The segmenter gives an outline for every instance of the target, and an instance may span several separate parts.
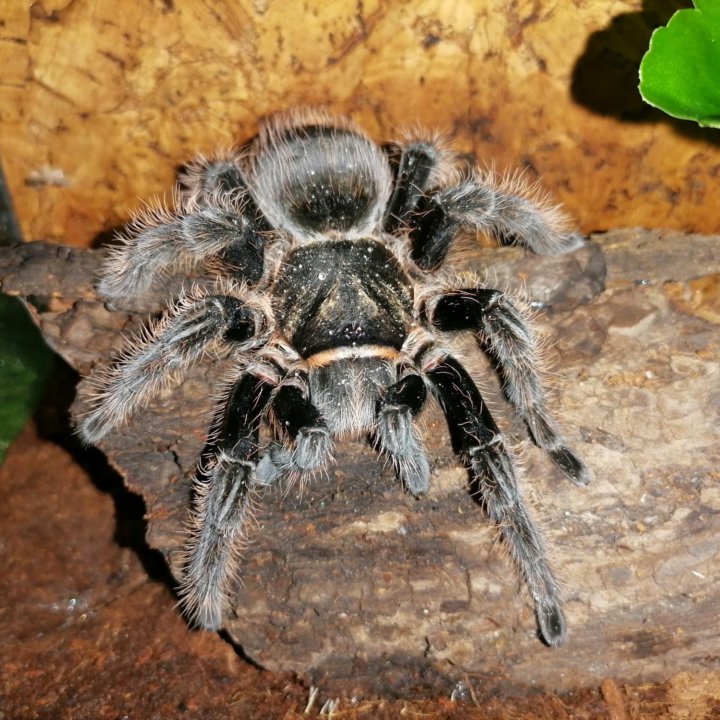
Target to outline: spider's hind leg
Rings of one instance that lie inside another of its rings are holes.
[[[190,272],[214,260],[219,260],[225,273],[253,284],[261,279],[264,269],[264,249],[266,237],[271,230],[249,193],[237,162],[231,159],[212,162],[202,160],[190,165],[179,179],[178,208],[173,212],[158,208],[140,213],[118,245],[110,249],[98,288],[101,295],[112,301],[121,301],[127,297],[142,296],[174,274],[180,272]]]
[[[557,583],[549,566],[541,534],[528,514],[519,490],[511,457],[498,428],[473,381],[458,361],[448,355],[432,362],[425,372],[447,418],[456,449],[470,470],[473,488],[489,515],[496,524],[534,600],[539,628],[544,640],[552,647],[564,643],[566,628]]]
[[[388,145],[387,151],[395,172],[393,191],[387,206],[384,221],[384,230],[389,233],[394,233],[406,224],[416,209],[419,201],[432,179],[439,162],[439,148],[428,142],[413,142],[403,146]]]
[[[421,269],[434,270],[443,263],[454,240],[462,230],[473,230],[487,233],[504,242],[522,245],[539,254],[561,254],[579,248],[583,242],[582,236],[568,230],[568,219],[544,197],[530,197],[518,178],[498,180],[491,172],[466,179],[460,183],[439,189],[419,198],[414,212],[409,219],[412,258]]]
[[[447,292],[426,305],[426,311],[430,323],[441,331],[452,332],[469,330],[475,332],[481,345],[493,359],[503,382],[504,393],[526,424],[536,444],[545,450],[551,459],[570,480],[579,485],[586,485],[590,479],[589,470],[566,442],[549,413],[538,367],[540,363],[536,347],[536,342],[527,319],[516,304],[505,294],[497,290],[474,287]]]
[[[247,185],[242,168],[241,159],[238,153],[230,152],[221,157],[210,159],[202,156],[180,168],[178,175],[178,190],[184,202],[191,206],[207,204],[210,198],[217,195],[238,196],[247,192]]]

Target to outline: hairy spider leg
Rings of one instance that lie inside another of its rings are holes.
[[[495,289],[475,287],[451,291],[441,296],[432,303],[430,323],[443,332],[473,331],[482,347],[491,357],[503,382],[503,390],[510,403],[515,407],[526,424],[535,443],[546,451],[550,458],[571,481],[579,485],[586,485],[590,479],[589,471],[581,460],[567,445],[546,407],[545,395],[538,370],[537,344],[530,327],[522,312],[507,295]]]
[[[567,220],[558,210],[539,197],[531,200],[522,195],[519,181],[499,182],[491,175],[466,180],[455,186],[444,188],[419,197],[415,211],[409,218],[412,260],[423,270],[434,270],[443,263],[452,244],[461,231],[469,229],[491,234],[505,243],[520,244],[539,254],[559,254],[575,249],[584,243],[580,235],[566,231]]]
[[[386,389],[377,402],[377,424],[372,435],[373,446],[379,451],[391,458],[398,476],[407,490],[417,497],[429,490],[430,469],[425,450],[413,421],[427,401],[427,390],[422,378],[417,372],[407,372],[401,379]]]
[[[264,326],[265,322],[258,309],[247,305],[242,299],[225,295],[193,296],[188,294],[181,297],[177,304],[141,335],[116,363],[93,379],[96,389],[92,396],[91,407],[82,419],[78,428],[79,434],[86,442],[95,443],[141,408],[162,390],[181,378],[188,368],[198,361],[214,343],[247,343],[253,340]]]
[[[385,232],[393,234],[404,227],[416,209],[419,201],[423,195],[433,170],[437,164],[437,149],[429,143],[419,142],[402,146],[399,150],[399,159],[397,145],[389,149],[391,161],[396,171],[392,193],[387,206],[383,224]]]
[[[241,546],[245,536],[245,527],[250,511],[250,492],[256,483],[255,472],[258,452],[260,423],[275,385],[265,377],[245,372],[233,386],[226,401],[222,418],[217,429],[212,458],[196,479],[194,508],[192,513],[190,535],[186,549],[185,572],[179,591],[182,606],[187,616],[201,628],[216,630],[222,626],[224,613],[229,603],[230,592],[236,579]]]
[[[204,205],[213,197],[219,195],[244,195],[249,189],[241,167],[239,157],[230,153],[229,157],[215,160],[202,157],[182,167],[178,177],[178,187],[180,192],[188,201],[192,205]]]
[[[253,199],[240,164],[240,156],[231,154],[227,159],[210,160],[203,158],[185,167],[178,180],[181,195],[189,208],[215,208],[226,209],[230,212],[237,227],[241,229],[239,237],[227,244],[218,255],[226,270],[252,284],[260,279],[263,273],[263,256],[265,240],[273,231]]]
[[[473,381],[459,362],[454,357],[447,355],[426,370],[426,374],[446,416],[456,450],[460,454],[470,471],[474,489],[490,517],[498,526],[500,534],[526,583],[534,602],[541,635],[548,645],[555,646],[562,644],[565,638],[566,628],[556,581],[549,566],[541,534],[529,515],[520,494],[511,457],[496,424]]]
[[[187,212],[182,209],[175,216],[166,211],[148,211],[130,226],[135,235],[110,250],[98,290],[106,299],[117,300],[144,294],[178,271],[191,272],[200,265],[216,258],[239,279],[253,284],[261,279],[264,269],[264,249],[267,226],[247,193],[240,195],[218,193],[202,197],[202,202],[189,206]]]
[[[257,469],[258,481],[268,485],[279,478],[288,478],[292,481],[322,466],[332,458],[333,443],[325,421],[319,411],[309,398],[308,378],[306,372],[294,372],[281,383],[274,394],[271,402],[270,413],[272,424],[278,435],[285,438],[287,442],[273,442],[266,449]]]

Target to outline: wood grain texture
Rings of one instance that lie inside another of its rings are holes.
[[[252,136],[259,116],[298,105],[319,104],[353,115],[378,140],[397,137],[401,127],[417,124],[454,133],[458,150],[499,168],[525,168],[531,178],[539,177],[586,231],[625,226],[665,227],[714,233],[720,225],[720,153],[717,133],[673,121],[641,103],[636,90],[638,64],[652,29],[688,2],[673,0],[659,2],[580,0],[549,4],[531,0],[463,0],[453,3],[434,0],[280,2],[276,0],[161,0],[117,6],[88,0],[44,0],[30,4],[0,0],[0,151],[26,240],[46,239],[86,246],[98,235],[125,221],[141,200],[168,192],[177,164]]]
[[[717,432],[720,415],[718,237],[618,230],[595,238],[593,244],[559,259],[527,256],[514,249],[476,252],[466,260],[475,267],[492,265],[499,284],[524,284],[530,297],[547,306],[537,324],[554,346],[555,403],[570,439],[596,474],[586,490],[569,485],[530,442],[501,399],[491,374],[477,370],[505,430],[521,449],[525,462],[523,488],[546,535],[564,589],[570,634],[567,646],[551,651],[537,640],[530,602],[519,594],[515,573],[482,513],[466,490],[466,476],[450,453],[443,418],[433,410],[424,419],[433,468],[431,493],[420,501],[409,497],[365,445],[351,442],[339,449],[336,465],[304,490],[270,489],[259,500],[252,540],[244,553],[243,576],[227,631],[250,658],[271,669],[292,670],[333,691],[390,694],[441,686],[466,674],[488,689],[561,691],[598,684],[605,677],[622,677],[625,683],[664,679],[683,671],[717,671],[717,598],[720,587],[720,503]],[[191,479],[211,411],[210,394],[223,368],[208,361],[102,445],[112,463],[147,503],[150,546],[160,548],[177,574]],[[94,296],[90,279],[103,253],[28,244],[0,252],[2,291],[36,297],[35,315],[51,345],[84,374],[118,350],[121,333],[137,328],[141,313],[107,310]]]

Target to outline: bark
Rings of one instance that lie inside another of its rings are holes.
[[[498,286],[520,286],[541,307],[537,326],[553,347],[554,405],[570,440],[596,474],[586,490],[569,485],[530,441],[501,398],[492,373],[478,365],[484,388],[505,431],[518,445],[524,458],[523,491],[545,533],[555,567],[563,582],[570,635],[566,647],[552,651],[538,641],[530,601],[518,593],[516,574],[481,510],[468,493],[466,475],[451,453],[442,415],[434,408],[425,417],[426,439],[433,466],[431,493],[418,501],[407,495],[366,445],[349,442],[338,449],[336,464],[304,489],[267,489],[259,500],[252,540],[243,554],[242,577],[226,632],[252,660],[271,669],[293,670],[324,686],[350,693],[397,693],[467,675],[481,679],[485,688],[570,690],[613,676],[632,682],[666,678],[682,670],[717,670],[716,596],[720,589],[718,455],[720,299],[720,238],[632,230],[607,233],[573,255],[551,258],[527,256],[515,249],[478,250],[465,259],[473,267],[489,266]],[[223,372],[222,363],[207,361],[101,445],[113,465],[148,504],[149,544],[163,552],[177,577],[192,476],[212,411],[212,392]],[[31,309],[50,345],[85,376],[122,346],[122,334],[135,330],[154,307],[110,311],[98,300],[91,284],[104,254],[36,243],[0,250],[2,291],[31,298]],[[87,381],[82,381],[76,408],[81,407]]]
[[[638,68],[653,30],[666,23],[674,11],[690,4],[687,0],[566,0],[547,4],[538,0],[400,0],[390,3],[377,0],[310,0],[292,3],[268,0],[158,0],[153,3],[131,3],[119,14],[114,4],[83,0],[3,3],[0,36],[0,154],[24,237],[88,246],[143,205],[138,199],[167,194],[176,167],[197,156],[249,139],[256,131],[258,118],[299,105],[323,106],[351,115],[378,141],[395,140],[405,128],[416,126],[454,135],[454,149],[499,170],[523,169],[561,201],[583,229],[657,225],[715,233],[720,224],[720,147],[716,131],[673,119],[643,102],[638,92]]]

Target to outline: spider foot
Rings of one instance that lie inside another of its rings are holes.
[[[378,416],[378,433],[384,450],[391,454],[403,454],[412,443],[412,418],[409,408],[397,406],[385,406]]]
[[[422,496],[428,492],[430,483],[430,469],[429,464],[424,452],[420,452],[414,456],[403,458],[404,462],[399,467],[398,473],[406,490],[416,497]]]
[[[561,446],[555,449],[548,449],[547,452],[550,458],[557,467],[562,471],[565,476],[575,484],[579,486],[583,486],[588,485],[592,478],[590,471],[581,459],[569,448],[565,446]]]
[[[209,630],[217,630],[222,627],[225,610],[228,604],[229,591],[236,577],[240,546],[243,535],[243,526],[248,510],[248,491],[254,480],[254,462],[232,460],[229,456],[221,455],[204,480],[198,484],[196,511],[192,521],[193,528],[187,550],[184,576],[179,589],[180,603],[189,619],[197,626]]]
[[[113,429],[113,419],[110,413],[105,406],[101,405],[85,415],[77,426],[76,431],[83,443],[88,444],[97,444],[109,432]]]
[[[542,639],[551,647],[558,647],[564,643],[566,638],[566,624],[563,612],[559,603],[555,600],[547,599],[536,604],[536,611],[539,628]]]
[[[416,497],[424,494],[429,490],[430,468],[425,452],[414,428],[412,410],[409,406],[386,405],[379,413],[376,433],[377,443],[382,452],[386,453],[392,460],[396,468],[397,473],[407,491]]]
[[[324,427],[304,427],[299,430],[296,439],[295,448],[289,445],[276,442],[269,445],[258,463],[256,472],[257,484],[267,486],[286,478],[293,479],[315,471],[331,459],[333,443],[328,430]]]
[[[273,443],[266,449],[265,453],[260,459],[257,466],[256,471],[257,484],[263,486],[269,486],[274,484],[290,471],[292,464],[292,459],[291,452],[285,447],[277,443]]]

